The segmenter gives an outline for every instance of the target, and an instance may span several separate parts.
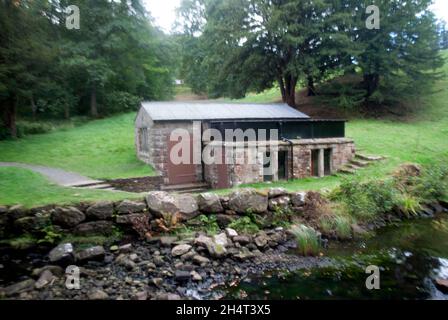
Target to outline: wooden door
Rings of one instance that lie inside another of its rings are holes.
[[[171,141],[168,138],[168,155],[167,168],[169,183],[171,185],[177,185],[193,183],[197,182],[196,171],[196,166],[193,162],[193,140],[190,136],[189,142],[190,150],[190,159],[189,163],[175,164],[172,161],[171,156],[171,151],[174,146],[179,143],[176,141]],[[183,156],[182,155],[183,150],[181,150],[179,156]]]

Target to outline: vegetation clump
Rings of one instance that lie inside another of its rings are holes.
[[[297,242],[298,250],[302,256],[317,256],[319,253],[321,247],[320,242],[320,234],[310,227],[303,225],[295,225],[290,230],[294,236]]]

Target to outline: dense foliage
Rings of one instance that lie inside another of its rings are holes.
[[[149,16],[139,0],[126,1],[50,0],[0,0],[0,102],[3,125],[0,129],[0,136],[17,136],[16,116],[21,114],[25,116],[35,117],[68,118],[73,115],[88,115],[95,117],[116,112],[135,110],[140,100],[164,99],[172,96],[176,54],[176,46],[170,38],[151,25]],[[80,25],[79,29],[67,27],[67,19],[71,24],[74,11],[69,9],[72,4],[79,8]]]
[[[401,102],[404,97],[409,98],[417,96],[428,89],[437,75],[432,72],[443,64],[439,54],[442,32],[438,32],[438,25],[434,15],[429,9],[432,0],[371,0],[367,1],[349,0],[184,0],[179,12],[184,21],[181,40],[183,51],[183,76],[196,93],[206,93],[211,97],[224,96],[239,98],[252,91],[261,91],[279,85],[283,101],[294,107],[295,103],[297,85],[308,88],[308,95],[315,95],[317,85],[337,76],[345,74],[358,74],[358,83],[350,85],[350,90],[342,88],[346,95],[340,103],[374,105]],[[367,23],[372,12],[367,9],[371,4],[379,7],[379,28],[367,28]]]

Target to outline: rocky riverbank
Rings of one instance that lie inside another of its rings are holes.
[[[295,248],[296,243],[286,231],[281,228],[260,233],[255,236],[239,235],[234,229],[227,229],[223,232],[212,237],[201,234],[181,239],[174,237],[153,238],[147,241],[138,241],[120,246],[113,246],[106,249],[100,246],[93,247],[75,252],[70,244],[62,244],[52,250],[48,256],[41,256],[42,267],[32,269],[26,278],[0,290],[3,299],[31,299],[46,300],[50,299],[99,300],[111,299],[115,300],[130,299],[138,300],[157,299],[167,300],[188,299],[221,299],[225,293],[219,289],[238,284],[249,275],[260,274],[268,270],[280,269],[293,271],[298,269],[329,265],[330,261],[324,258],[303,257],[287,254],[288,250]],[[80,290],[69,290],[66,285],[67,278],[72,274],[66,274],[67,265],[77,265],[80,271]]]

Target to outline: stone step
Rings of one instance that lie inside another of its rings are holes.
[[[358,170],[362,169],[363,168],[355,164],[351,163],[350,163],[345,166],[345,167],[349,169]]]
[[[344,174],[352,175],[356,174],[356,170],[355,170],[348,168],[343,168],[339,170],[339,173]]]
[[[171,185],[166,185],[161,187],[162,192],[163,191],[171,192],[186,193],[191,192],[191,190],[199,190],[203,191],[209,189],[209,185],[206,183],[189,183],[191,184]]]
[[[98,180],[88,180],[90,181],[85,181],[72,184],[70,184],[64,185],[67,187],[80,188],[92,186],[100,184],[102,184],[105,182]]]
[[[350,161],[350,163],[359,167],[367,167],[370,163],[366,161],[358,160],[354,159]]]
[[[361,154],[356,154],[356,158],[361,159],[359,160],[369,161],[371,162],[384,160],[385,158],[381,156],[372,156]]]
[[[197,193],[201,193],[206,192],[209,190],[205,188],[199,188],[195,189],[185,190],[178,191],[176,192],[180,194]]]
[[[105,190],[113,188],[111,185],[107,184],[97,184],[95,185],[86,186],[82,187],[78,187],[78,188],[87,189],[92,189]]]

